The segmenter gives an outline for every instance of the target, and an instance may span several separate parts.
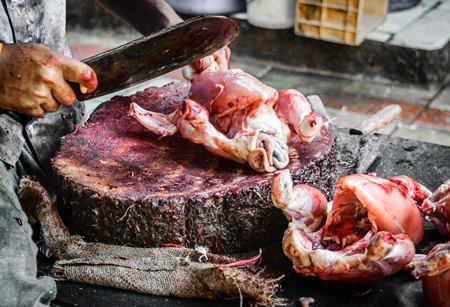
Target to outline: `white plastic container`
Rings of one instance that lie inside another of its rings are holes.
[[[295,13],[295,0],[247,0],[247,17],[250,24],[258,27],[270,29],[286,29],[294,27]]]
[[[227,14],[241,11],[245,11],[245,7],[246,1],[244,0],[166,0],[167,3],[172,6],[173,9],[179,13],[191,15],[216,14]]]

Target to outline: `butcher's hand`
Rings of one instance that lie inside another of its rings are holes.
[[[31,43],[25,44],[0,44],[1,49],[0,56],[0,108],[26,114],[35,117],[43,117],[46,112],[54,112],[62,105],[70,105],[75,101],[76,96],[68,81],[79,83],[81,93],[92,92],[97,86],[97,77],[95,73],[88,65],[76,60],[62,55],[53,51],[46,45]]]
[[[203,71],[208,68],[214,70],[224,70],[229,69],[229,60],[231,53],[231,51],[227,45],[212,54],[197,61],[187,66],[183,67],[182,72],[184,78],[190,81],[192,81]]]

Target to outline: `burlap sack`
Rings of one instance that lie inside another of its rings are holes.
[[[21,181],[20,198],[25,211],[34,216],[33,219],[39,221],[43,238],[50,249],[57,258],[53,270],[53,277],[59,280],[65,280],[123,289],[163,296],[171,296],[187,298],[227,299],[242,298],[250,298],[250,305],[257,306],[278,306],[285,305],[284,300],[276,298],[275,294],[279,287],[280,278],[270,278],[256,263],[262,257],[260,253],[251,258],[241,259],[234,257],[207,253],[200,248],[194,249],[179,247],[145,248],[127,247],[85,242],[81,237],[72,235],[62,221],[56,208],[56,202],[52,200],[46,190],[38,183],[24,177]]]

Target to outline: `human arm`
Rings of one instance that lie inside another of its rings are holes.
[[[183,21],[181,17],[177,15],[170,5],[161,0],[134,0],[126,2],[122,0],[97,0],[97,2],[109,11],[126,22],[143,35],[149,35],[154,32]],[[212,64],[217,63],[219,69],[228,69],[229,65],[230,49],[226,45],[225,47],[202,59],[186,67],[183,71],[183,76],[189,80],[193,80],[200,72],[204,70]]]
[[[164,1],[160,0],[133,0],[129,1],[117,0],[97,0],[98,3],[106,9],[130,25],[140,33],[145,36],[149,35],[152,33],[183,21],[181,17],[173,10],[171,6]]]
[[[40,44],[31,43],[23,44],[16,43],[14,44],[3,44],[0,53],[0,108],[26,114],[35,117],[43,117],[46,112],[53,112],[57,110],[60,104],[65,105],[71,105],[77,98],[67,81],[79,83],[81,92],[90,92],[97,87],[97,79],[95,73],[90,67],[83,63],[52,51],[50,47]]]

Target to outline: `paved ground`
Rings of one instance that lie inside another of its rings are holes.
[[[385,106],[391,104],[398,104],[402,109],[402,115],[395,121],[383,129],[380,133],[450,146],[450,87],[448,83],[441,87],[431,88],[420,88],[407,85],[395,85],[379,83],[373,81],[348,79],[276,69],[258,61],[232,57],[230,65],[234,68],[240,68],[257,77],[265,83],[277,89],[296,88],[306,95],[318,95],[322,100],[330,117],[334,119],[333,124],[340,127],[350,128],[356,125]],[[444,48],[450,42],[450,1],[423,0],[419,5],[411,9],[389,13],[385,21],[367,38],[388,44],[428,50]],[[92,32],[72,30],[68,30],[68,37],[76,58],[82,59],[122,44],[138,36],[131,35],[118,37],[111,33],[103,33],[99,34],[98,30]],[[181,74],[177,71],[125,91],[113,94],[127,95],[152,85],[160,86],[166,83],[179,80]],[[108,100],[111,96],[105,96],[87,102],[88,109],[93,110],[98,103]]]

